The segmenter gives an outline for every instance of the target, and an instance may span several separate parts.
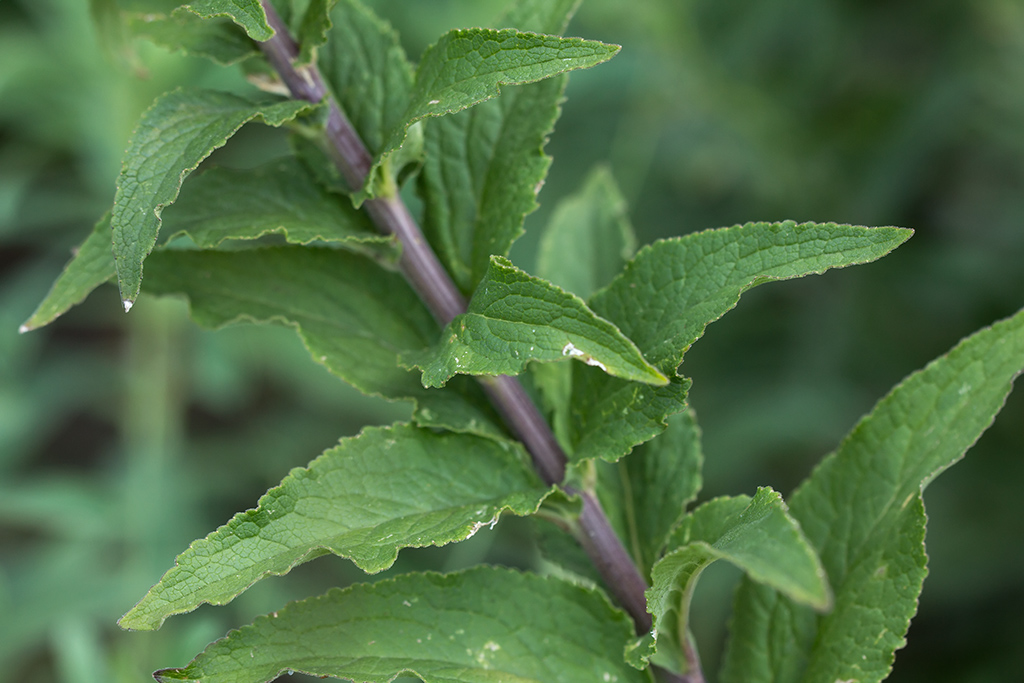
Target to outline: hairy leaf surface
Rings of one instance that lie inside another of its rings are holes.
[[[636,344],[647,359],[673,381],[667,387],[641,387],[580,368],[574,368],[573,434],[575,460],[598,457],[612,461],[664,430],[666,416],[684,409],[686,386],[675,378],[677,368],[690,345],[703,334],[705,327],[735,306],[742,292],[765,282],[793,278],[877,259],[908,239],[912,231],[895,228],[876,228],[786,221],[781,223],[757,223],[705,231],[655,243],[640,250],[619,277],[588,300],[593,311],[616,324]]]
[[[635,346],[610,323],[595,315],[581,299],[558,288],[546,281],[528,275],[501,256],[491,256],[489,270],[468,305],[467,313],[456,316],[443,332],[441,343],[429,353],[407,357],[423,369],[424,386],[441,386],[456,374],[514,375],[522,371],[529,361],[549,362],[574,358],[616,376],[657,385],[667,384],[667,379],[645,361]]]
[[[375,156],[374,170],[386,163],[388,156],[404,143],[409,126],[423,118],[455,113],[499,95],[501,86],[531,83],[573,70],[592,67],[611,58],[620,48],[594,41],[521,32],[511,29],[500,30],[474,28],[452,30],[423,53],[408,100],[397,125],[389,130],[379,153]],[[359,200],[375,195],[379,188],[373,187],[377,173],[373,170],[368,177],[367,188],[355,198]]]
[[[642,683],[648,676],[631,668],[622,661],[623,647],[632,634],[630,622],[599,593],[564,581],[497,568],[482,567],[451,575],[409,574],[367,585],[358,585],[292,604],[270,616],[266,616],[212,644],[187,667],[156,672],[158,681],[192,680],[207,683],[264,683],[289,670],[374,683],[387,683],[403,672],[420,678],[426,683],[481,683],[488,681],[511,683],[588,683],[607,681]]]
[[[700,573],[715,560],[723,559],[742,569],[752,581],[773,587],[801,604],[824,610],[831,604],[831,596],[822,564],[778,493],[767,487],[761,487],[753,498],[742,496],[718,498],[703,504],[685,518],[670,540],[671,551],[655,564],[652,573],[652,586],[646,593],[649,611],[654,617],[655,641],[647,653],[642,652],[651,639],[642,638],[633,654],[646,662],[657,647],[666,644],[676,670],[685,670],[685,662],[675,655],[687,634],[690,602]]]
[[[225,604],[265,576],[285,574],[296,565],[328,552],[350,559],[364,571],[374,573],[392,566],[400,548],[445,544],[467,538],[508,510],[519,516],[534,513],[548,491],[536,475],[522,446],[512,441],[497,441],[467,434],[437,433],[404,424],[385,428],[366,428],[358,437],[344,439],[305,468],[295,468],[281,484],[261,497],[258,508],[237,514],[227,524],[192,545],[176,559],[175,565],[119,623],[126,629],[157,629],[167,616],[193,610],[202,603]]]
[[[558,116],[567,77],[562,76],[523,86],[504,88],[501,97],[456,114],[424,121],[424,165],[419,178],[419,191],[424,203],[423,231],[460,289],[466,293],[472,292],[485,273],[491,254],[507,255],[511,245],[522,233],[523,218],[537,207],[536,198],[551,161],[542,150]],[[509,15],[502,18],[500,26],[514,26],[521,30],[557,35],[563,31],[576,5],[576,0],[520,2]]]
[[[964,455],[993,420],[1024,366],[1024,311],[966,338],[948,353],[902,381],[848,434],[836,452],[826,458],[792,496],[789,507],[820,555],[835,592],[835,610],[820,617],[768,589],[745,582],[737,594],[734,629],[723,670],[723,680],[768,682],[855,680],[864,683],[882,681],[892,668],[895,650],[902,646],[927,571],[924,544],[925,516],[921,495],[925,486]]]
[[[143,262],[154,247],[158,236],[163,208],[175,201],[185,176],[214,150],[221,146],[244,124],[258,118],[269,125],[278,126],[311,107],[308,103],[292,101],[256,102],[227,93],[192,89],[178,89],[158,98],[143,115],[126,151],[111,216],[111,224],[119,287],[126,310],[135,302],[141,286]]]
[[[487,435],[503,434],[479,387],[469,377],[443,391],[423,389],[416,373],[398,367],[400,354],[428,346],[437,336],[437,324],[401,276],[385,269],[363,256],[335,249],[308,247],[276,247],[226,252],[164,250],[151,255],[147,290],[160,294],[181,293],[189,298],[193,318],[201,325],[217,328],[240,320],[283,323],[296,327],[312,357],[332,372],[365,393],[392,399],[416,400],[418,406],[416,423]]]

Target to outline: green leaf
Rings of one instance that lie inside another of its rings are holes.
[[[531,83],[576,69],[592,67],[611,58],[620,48],[595,41],[525,33],[510,29],[500,30],[473,28],[452,30],[423,53],[407,103],[397,124],[388,131],[382,147],[375,157],[374,168],[368,177],[367,187],[355,196],[357,201],[376,195],[379,188],[375,188],[377,169],[387,162],[387,157],[403,144],[409,126],[423,118],[454,113],[499,95],[501,86]]]
[[[822,564],[794,519],[789,515],[780,495],[770,488],[761,487],[753,499],[746,496],[718,498],[702,505],[684,519],[682,524],[673,534],[670,545],[676,547],[655,564],[652,570],[652,586],[646,593],[649,611],[654,617],[654,644],[647,653],[642,652],[649,639],[641,639],[641,644],[633,652],[635,666],[647,661],[659,645],[667,645],[674,669],[685,672],[685,660],[670,654],[680,652],[688,632],[689,607],[697,581],[702,571],[715,560],[723,559],[743,570],[751,580],[775,588],[799,603],[818,609],[827,609],[832,602]]]
[[[574,368],[573,439],[573,460],[599,457],[612,461],[664,430],[666,416],[684,409],[687,384],[676,380],[676,371],[688,347],[703,334],[705,327],[735,306],[742,292],[769,281],[787,279],[877,259],[909,238],[913,231],[896,228],[875,228],[787,221],[780,223],[756,223],[700,232],[657,242],[642,249],[610,285],[590,297],[589,306],[599,315],[615,323],[624,334],[633,341],[649,361],[674,381],[666,387],[644,388],[580,368]]]
[[[187,667],[156,672],[157,681],[191,680],[206,683],[264,683],[287,671],[376,683],[389,682],[402,673],[417,676],[427,683],[480,683],[487,681],[514,683],[591,683],[595,681],[647,682],[646,674],[631,669],[622,661],[621,650],[633,631],[628,620],[599,593],[564,581],[497,568],[484,567],[450,575],[408,574],[369,585],[358,585],[292,604],[270,616],[266,616],[212,644]]]
[[[737,594],[733,633],[723,670],[723,681],[777,681],[857,680],[862,683],[882,681],[892,668],[895,650],[902,646],[926,572],[922,491],[936,476],[960,459],[992,422],[1024,366],[1024,311],[966,338],[951,351],[902,381],[846,437],[837,451],[826,458],[791,498],[790,509],[821,557],[835,592],[835,610],[821,617],[766,589],[745,582]],[[783,643],[777,634],[790,634]]]
[[[322,189],[306,166],[291,158],[284,158],[257,168],[241,170],[214,168],[188,179],[180,198],[162,215],[166,236],[165,243],[180,235],[187,235],[201,248],[215,248],[226,240],[253,240],[268,234],[282,234],[288,243],[303,244],[319,241],[343,244],[385,261],[396,260],[397,250],[393,238],[381,235],[365,215],[352,207],[351,202]],[[95,288],[115,276],[114,258],[110,245],[110,220],[108,215],[98,223],[89,237],[79,248],[50,292],[21,330],[26,332],[48,324],[84,299]]]
[[[157,629],[167,616],[193,610],[202,603],[224,605],[263,577],[285,574],[295,566],[328,552],[350,559],[363,570],[374,574],[393,565],[401,548],[443,545],[468,538],[486,525],[495,523],[504,510],[523,516],[535,512],[548,491],[531,468],[529,457],[520,444],[462,434],[436,433],[404,424],[385,428],[366,428],[359,436],[345,439],[312,462],[308,468],[295,468],[281,484],[261,497],[258,508],[235,515],[229,522],[179,555],[174,566],[120,622],[122,627],[132,629]]]
[[[627,218],[625,203],[607,167],[597,167],[589,175],[580,191],[562,200],[555,208],[553,215],[542,236],[537,258],[538,275],[585,299],[596,289],[607,284],[624,266],[635,250],[635,238]],[[532,378],[559,442],[568,454],[575,450],[570,428],[571,402],[574,364],[531,364],[530,369]],[[563,257],[568,253],[574,254],[570,260]],[[628,451],[632,444],[623,447]]]
[[[267,22],[266,16],[258,0],[194,0],[181,6],[197,15],[206,19],[222,16],[226,16],[243,28],[249,37],[257,41],[265,41],[273,36],[274,32]]]
[[[610,521],[644,576],[648,576],[653,565],[661,555],[672,531],[685,516],[686,505],[695,499],[702,485],[701,470],[703,463],[700,432],[694,412],[688,409],[668,418],[668,427],[660,437],[639,446],[628,456],[615,463],[597,462],[597,493]]]
[[[786,221],[778,223],[754,223],[694,233],[678,238],[660,241],[642,249],[619,277],[590,299],[591,308],[616,323],[661,370],[674,373],[688,347],[702,335],[705,327],[735,306],[742,292],[769,281],[792,279],[840,267],[874,261],[909,239],[913,231],[899,228],[879,228]]]
[[[108,213],[97,223],[87,239],[75,251],[73,256],[46,296],[29,319],[18,330],[23,333],[47,325],[71,308],[81,302],[97,287],[112,278],[115,274],[114,259],[110,242],[110,214]]]
[[[599,166],[591,171],[580,190],[559,202],[541,238],[537,259],[537,271],[540,276],[585,299],[598,289],[605,286],[621,271],[636,249],[636,242],[628,216],[628,209],[608,166]],[[566,254],[572,254],[572,258],[566,258]]]
[[[163,209],[174,201],[186,175],[214,150],[221,146],[244,124],[258,118],[268,125],[278,126],[310,108],[309,103],[293,101],[256,102],[227,93],[206,90],[178,89],[158,98],[143,115],[125,154],[111,217],[114,250],[120,293],[127,311],[138,296],[142,279],[142,264],[156,243]]]
[[[224,65],[235,64],[259,53],[259,49],[240,28],[230,21],[204,19],[191,12],[179,9],[168,15],[148,13],[125,13],[125,19],[128,29],[133,35],[147,39],[156,44],[171,50],[180,50],[186,53],[202,56]]]
[[[610,462],[616,461],[637,446],[660,434],[665,430],[669,416],[683,411],[686,407],[686,397],[691,384],[691,380],[670,375],[668,384],[658,387],[609,377],[605,373],[589,368],[575,366],[573,370],[573,399],[571,403],[569,429],[573,446],[569,453],[572,463],[597,458]]]
[[[492,254],[506,256],[512,243],[522,234],[523,218],[537,208],[536,197],[551,162],[542,151],[557,119],[566,81],[564,75],[525,86],[504,88],[501,97],[451,116],[425,120],[425,159],[417,188],[424,203],[423,231],[462,292],[471,293],[483,277]],[[560,34],[577,2],[573,1],[530,0],[519,4],[501,25],[548,34]]]
[[[495,27],[508,28],[515,28],[519,30],[552,35],[562,35],[576,11],[582,0],[516,0],[496,22]]]
[[[400,125],[408,101],[414,78],[413,66],[408,62],[396,31],[356,0],[339,0],[330,13],[332,24],[325,44],[318,48],[318,65],[329,87],[371,154],[379,153],[389,132]]]
[[[189,298],[193,318],[202,326],[217,328],[237,321],[272,322],[294,326],[314,359],[360,391],[394,400],[416,400],[418,408],[414,416],[416,423],[485,435],[504,435],[480,388],[469,377],[443,391],[423,389],[417,374],[398,366],[399,354],[428,346],[437,336],[437,324],[403,278],[363,256],[336,249],[308,247],[275,247],[227,252],[166,250],[153,253],[148,264],[147,291],[159,294],[183,294]]]
[[[289,156],[255,168],[240,170],[214,168],[190,178],[184,185],[178,200],[165,211],[163,229],[169,235],[186,233],[202,248],[213,248],[228,239],[254,239],[269,233],[282,233],[289,243],[307,244],[314,241],[360,244],[375,244],[382,253],[387,247],[394,253],[393,239],[378,232],[366,214],[355,209],[348,200],[324,189],[306,166]]]
[[[442,343],[425,354],[410,354],[405,358],[423,369],[423,386],[441,386],[456,374],[489,375],[512,375],[520,373],[529,361],[550,362],[574,358],[616,376],[657,385],[666,384],[668,380],[645,361],[634,345],[611,324],[593,314],[582,300],[557,288],[546,281],[527,275],[502,256],[492,256],[489,269],[467,308],[467,313],[456,316],[442,334]]]
[[[330,13],[337,0],[311,0],[296,34],[296,40],[299,46],[299,54],[296,60],[296,64],[303,65],[311,64],[317,61],[317,50],[327,42],[332,23],[330,17]]]

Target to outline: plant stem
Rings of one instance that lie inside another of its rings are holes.
[[[275,36],[259,45],[294,97],[316,103],[325,102],[329,109],[326,133],[334,160],[351,188],[361,188],[372,165],[372,159],[354,128],[327,89],[315,64],[296,67],[297,46],[268,0],[260,0]],[[465,300],[429,246],[401,198],[395,195],[365,201],[365,207],[382,232],[395,235],[403,247],[399,268],[442,326],[466,310]],[[597,498],[588,492],[566,488],[567,493],[581,495],[582,511],[579,519],[580,541],[617,600],[633,619],[638,634],[647,633],[651,627],[651,617],[646,611],[645,581],[611,526]],[[480,379],[487,393],[512,430],[528,449],[541,476],[548,484],[561,484],[565,475],[567,459],[546,422],[517,379],[508,375]]]

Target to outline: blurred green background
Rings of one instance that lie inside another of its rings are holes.
[[[753,290],[689,352],[683,370],[695,379],[691,398],[705,431],[706,484],[703,496],[752,492],[759,483],[787,492],[891,386],[974,330],[1024,307],[1024,4],[1019,0],[777,0],[770,2],[703,0],[586,0],[569,32],[624,45],[611,63],[572,76],[562,118],[548,147],[555,164],[514,259],[529,269],[538,230],[559,198],[575,190],[594,163],[609,162],[627,197],[641,241],[752,220],[795,219],[913,227],[915,238],[879,263]],[[324,557],[282,578],[263,581],[232,604],[172,619],[157,633],[122,634],[114,623],[171,564],[176,553],[255,501],[288,472],[363,425],[401,419],[409,408],[360,397],[311,362],[290,330],[249,326],[209,334],[189,323],[181,302],[146,299],[125,317],[112,287],[105,287],[50,327],[22,336],[17,331],[112,198],[121,154],[138,114],[159,94],[181,83],[244,89],[239,72],[139,44],[133,58],[98,39],[84,0],[5,0],[0,3],[0,680],[20,683],[142,681],[156,668],[183,665],[211,639],[279,605],[361,577],[345,560]],[[1018,681],[1024,660],[1024,394],[1021,388],[967,458],[928,489],[930,575],[915,619],[890,681]],[[449,27],[491,23],[502,2],[473,0],[380,0],[370,3],[397,26],[413,57]],[[402,553],[397,567],[450,569],[482,560],[527,565],[533,561],[527,526],[510,519],[493,532],[449,548]],[[698,590],[694,621],[707,670],[714,679],[734,573],[715,565]],[[217,157],[222,164],[246,164],[246,147],[274,148],[273,133],[252,125]]]

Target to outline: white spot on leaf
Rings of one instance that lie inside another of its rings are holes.
[[[134,304],[134,302],[130,300],[125,299],[122,303],[123,303],[124,310],[126,313],[129,312]]]
[[[562,355],[565,356],[577,358],[589,365],[595,366],[606,372],[607,372],[607,368],[605,365],[588,354],[577,348],[569,341],[562,349]]]
[[[562,349],[562,355],[565,356],[576,357],[583,356],[584,352],[578,349],[569,341]]]

